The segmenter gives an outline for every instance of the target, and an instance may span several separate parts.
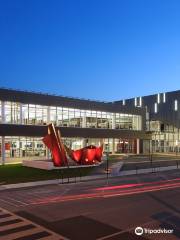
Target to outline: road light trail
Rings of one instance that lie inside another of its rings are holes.
[[[138,194],[149,192],[160,191],[169,189],[180,188],[180,179],[174,179],[172,180],[168,180],[166,181],[137,184],[129,185],[124,185],[124,188],[118,188],[118,186],[114,186],[105,188],[106,189],[100,188],[98,192],[97,189],[91,189],[91,192],[89,193],[77,194],[65,196],[52,196],[44,198],[38,199],[32,199],[29,203],[29,205],[37,205],[53,203],[64,202],[82,200],[88,199],[103,198],[113,197]]]
[[[175,178],[177,179],[163,180],[164,181],[149,182],[130,184],[119,185],[111,186],[104,187],[98,188],[95,189],[98,190],[112,190],[119,189],[128,188],[142,186],[156,184],[158,185],[164,183],[162,184],[176,181],[180,181],[180,178]]]

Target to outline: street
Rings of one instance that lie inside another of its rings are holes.
[[[98,239],[107,239],[111,240],[118,239],[162,239],[163,236],[166,239],[180,239],[180,184],[179,171],[172,171],[170,172],[150,174],[111,179],[107,183],[107,180],[99,180],[79,183],[59,185],[54,185],[22,189],[4,191],[0,192],[0,206],[5,209],[15,213],[16,215],[33,222],[56,234],[59,234],[66,239],[78,240],[85,239],[89,240]],[[173,229],[175,233],[167,235],[155,234],[145,234],[141,237],[134,234],[134,229],[139,226],[144,228],[157,229],[162,228]]]

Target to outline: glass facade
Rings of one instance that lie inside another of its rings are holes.
[[[22,105],[22,124],[26,124],[39,125],[43,125],[47,123],[47,107],[39,105],[25,104],[27,105]],[[6,112],[6,109],[5,110]]]
[[[142,129],[141,126],[141,118],[138,118],[140,117],[136,115],[120,114],[116,113],[115,118],[115,128],[118,129],[136,130],[140,130]]]
[[[55,126],[69,127],[90,128],[136,130],[142,130],[142,117],[139,115],[120,113],[116,113],[100,111],[86,110],[75,108],[71,108],[52,106],[46,106],[13,102],[8,101],[4,102],[0,101],[0,123],[32,125],[45,125],[52,121]],[[31,159],[37,160],[44,159],[49,157],[49,153],[42,141],[42,138],[6,136],[5,139],[4,150],[5,162],[10,163],[21,162],[22,160]],[[135,140],[121,139],[99,139],[67,138],[62,139],[64,140],[65,144],[73,149],[78,149],[91,144],[93,145],[100,146],[103,142],[106,150],[108,146],[110,152],[117,153],[134,153],[136,150],[136,145]],[[2,137],[0,138],[0,149],[1,163],[3,158],[1,153]]]
[[[22,162],[22,160],[43,160],[49,158],[51,158],[47,149],[43,143],[41,138],[19,137],[11,136],[7,136],[9,137],[5,137],[5,162],[8,163],[15,163]],[[101,146],[101,144],[104,144],[104,152],[108,151],[111,153],[137,153],[137,140],[135,139],[111,139],[113,138],[108,139],[86,138],[63,138],[63,142],[69,147],[74,150],[85,147],[85,146],[90,145]],[[1,150],[2,139],[0,136],[0,148]],[[0,163],[2,163],[2,155],[0,150],[0,155],[1,159]]]
[[[45,125],[50,122],[52,122],[57,126],[70,127],[93,128],[101,128],[110,129],[114,128],[116,129],[137,130],[142,130],[142,118],[140,115],[136,115],[120,113],[116,113],[97,111],[85,110],[69,108],[62,107],[48,106],[37,105],[29,104],[24,104],[13,102],[4,102],[4,110],[2,110],[2,102],[0,102],[0,123],[2,123],[2,119],[4,119],[4,123],[15,124]]]
[[[4,106],[5,110],[4,115],[5,113],[4,118],[6,123],[20,123],[20,104],[13,102],[5,102]]]
[[[11,163],[11,162],[15,163],[16,162],[20,162],[23,160],[28,159],[32,159],[32,158],[37,160],[44,159],[46,156],[46,148],[42,141],[42,140],[43,139],[39,138],[21,137],[7,136],[9,137],[5,137],[5,153],[6,163]],[[1,148],[2,139],[0,142],[0,150]],[[0,152],[0,156],[2,157],[1,154],[1,150]]]
[[[171,125],[165,124],[159,121],[150,121],[149,123],[149,127],[150,131],[152,131],[151,150],[152,152],[159,153],[157,152],[164,153],[173,153],[180,152],[180,130],[177,128]]]

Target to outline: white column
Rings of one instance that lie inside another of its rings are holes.
[[[2,104],[1,107],[1,113],[2,123],[5,123],[5,102],[2,101],[1,104]]]
[[[46,146],[46,159],[50,159],[50,151]]]
[[[115,154],[115,139],[113,137],[112,142],[112,154]]]
[[[5,162],[5,138],[6,137],[2,136],[1,149],[2,163],[4,166]]]
[[[86,114],[85,112],[83,117],[82,124],[82,128],[86,128]]]
[[[86,147],[88,144],[87,143],[88,139],[84,138],[83,137],[82,144],[82,148]]]
[[[47,106],[47,120],[46,124],[49,124],[50,122],[50,106]],[[51,158],[50,154],[50,150],[46,147],[46,159],[50,159]]]
[[[101,138],[99,142],[99,146],[104,145],[104,139]]]
[[[23,116],[22,103],[20,103],[20,124],[23,124]]]
[[[47,124],[51,123],[50,122],[50,106],[47,106]]]
[[[139,139],[135,140],[137,141],[136,145],[137,143],[137,154],[141,153],[140,152],[140,143]]]
[[[113,113],[112,116],[112,129],[115,129],[115,113]]]

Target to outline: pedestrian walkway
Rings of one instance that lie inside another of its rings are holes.
[[[111,169],[111,175],[112,177],[119,176],[120,171],[124,163],[125,162],[121,161],[120,162],[112,164]]]
[[[154,167],[145,169],[141,169],[129,170],[119,172],[118,176],[120,177],[121,176],[125,176],[139,174],[145,174],[159,172],[174,170],[176,170],[180,168],[177,166],[168,166],[166,167]]]
[[[4,209],[0,208],[0,240],[39,240],[37,239],[46,240],[65,240],[65,238],[32,222],[19,216]]]

